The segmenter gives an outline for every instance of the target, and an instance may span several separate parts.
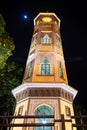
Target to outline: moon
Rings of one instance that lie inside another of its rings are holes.
[[[25,12],[23,12],[22,15],[22,21],[25,22],[29,22],[30,21],[30,17],[29,13]]]
[[[27,19],[29,17],[26,15],[24,15],[24,19]]]

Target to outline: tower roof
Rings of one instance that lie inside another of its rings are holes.
[[[49,17],[50,19],[50,17],[54,19],[59,22],[59,28],[60,26],[60,20],[55,13],[51,13],[47,12],[48,13],[44,12],[39,13],[36,17],[35,16],[34,23],[35,26],[35,22],[39,19],[40,21],[43,17],[47,17],[45,18]]]

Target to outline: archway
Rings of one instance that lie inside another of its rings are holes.
[[[54,113],[51,107],[50,107],[46,105],[42,105],[38,107],[35,111],[35,115],[54,115]],[[52,126],[45,126],[45,123],[52,123],[53,122],[53,118],[38,118],[40,119],[36,119],[35,122],[44,124],[44,126],[39,127],[35,127],[34,130],[52,130]]]

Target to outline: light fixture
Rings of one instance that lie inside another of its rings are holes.
[[[44,17],[43,16],[42,21],[47,22],[53,21],[52,20],[52,18],[50,17]]]

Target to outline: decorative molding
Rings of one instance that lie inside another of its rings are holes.
[[[31,113],[34,114],[35,109],[41,105],[45,105],[43,104],[47,105],[53,109],[54,113],[57,113],[54,115],[56,120],[57,119],[59,118],[59,111],[58,107],[59,109],[59,104],[57,99],[51,99],[47,98],[49,99],[30,99],[30,105],[29,109],[30,107],[28,115],[31,115]]]
[[[27,98],[28,97],[50,97],[48,98],[52,97],[56,97],[54,98],[61,97],[71,102],[73,101],[73,95],[66,91],[60,88],[54,88],[56,89],[48,88],[39,88],[35,89],[37,88],[33,88],[31,89],[29,88],[17,94],[16,97],[17,102],[21,101],[22,100]]]
[[[60,20],[55,13],[40,13],[35,17],[34,21],[34,25],[35,27],[35,22],[38,17],[42,15],[44,16],[51,15],[52,16],[53,15],[59,22],[60,23]],[[60,24],[59,25],[60,28]]]
[[[40,32],[47,33],[51,33],[53,31],[49,31],[45,30],[47,31],[42,31]]]
[[[26,92],[26,89],[33,89],[33,88],[37,89],[41,88],[41,89],[45,88],[46,90],[46,88],[50,89],[48,88],[52,89],[56,89],[60,88],[64,90],[73,95],[73,99],[74,99],[77,93],[77,90],[68,85],[67,85],[63,83],[23,83],[23,84],[12,90],[12,92],[15,98],[17,97],[15,96],[19,93],[24,91],[25,90]]]

